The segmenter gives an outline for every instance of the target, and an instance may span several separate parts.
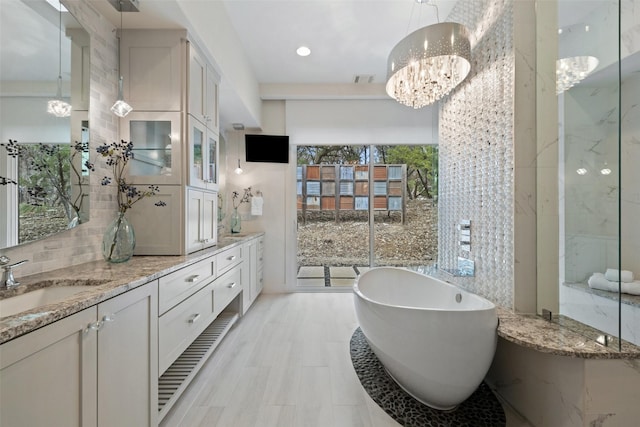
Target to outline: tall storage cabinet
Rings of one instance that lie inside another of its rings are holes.
[[[219,77],[201,50],[191,41],[185,30],[124,30],[122,34],[121,64],[125,85],[125,97],[135,110],[119,122],[121,138],[134,143],[134,159],[130,164],[129,179],[136,186],[160,185],[160,193],[155,197],[143,200],[127,213],[136,233],[136,255],[180,255],[217,245],[217,203],[219,154],[218,139],[218,87]],[[155,206],[158,201],[164,202],[166,206]]]

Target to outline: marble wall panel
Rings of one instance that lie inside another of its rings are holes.
[[[534,426],[553,426],[574,427],[583,426],[583,396],[582,392],[584,385],[583,368],[584,360],[538,352],[500,338],[498,344],[495,357],[486,379],[493,389]]]

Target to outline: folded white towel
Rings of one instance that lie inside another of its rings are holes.
[[[621,271],[617,269],[608,268],[605,273],[605,278],[610,281],[617,282],[619,280],[623,282],[630,283],[634,281],[634,275],[632,271],[624,270]]]
[[[593,275],[588,279],[588,283],[589,287],[596,289],[611,291],[617,291],[617,282],[614,289],[613,283],[608,281],[605,277],[605,275],[599,272],[591,274]]]
[[[251,214],[254,215],[258,216],[262,215],[263,202],[263,198],[259,196],[253,196],[251,199]]]
[[[640,295],[640,281],[635,280],[637,281],[629,282],[622,282],[621,285],[621,292],[624,293],[635,295]]]
[[[588,280],[588,284],[590,288],[609,291],[612,292],[618,292],[618,282],[614,282],[607,280],[605,276],[601,273],[594,273]],[[640,281],[635,281],[631,282],[620,282],[620,292],[635,295],[640,295]]]

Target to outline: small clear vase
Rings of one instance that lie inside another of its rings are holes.
[[[230,229],[231,233],[240,233],[241,231],[241,219],[237,208],[234,208],[230,218]]]
[[[109,224],[104,234],[102,244],[102,253],[105,261],[113,263],[120,263],[128,261],[133,255],[135,244],[135,234],[132,226],[121,211],[116,218]]]

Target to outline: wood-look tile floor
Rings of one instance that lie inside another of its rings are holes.
[[[232,329],[162,422],[160,427],[289,427],[316,426],[320,427],[399,426],[367,394],[360,384],[350,360],[349,341],[357,325],[352,293],[290,293],[292,294],[261,295],[247,313]],[[521,427],[528,426],[507,411],[507,427]]]

